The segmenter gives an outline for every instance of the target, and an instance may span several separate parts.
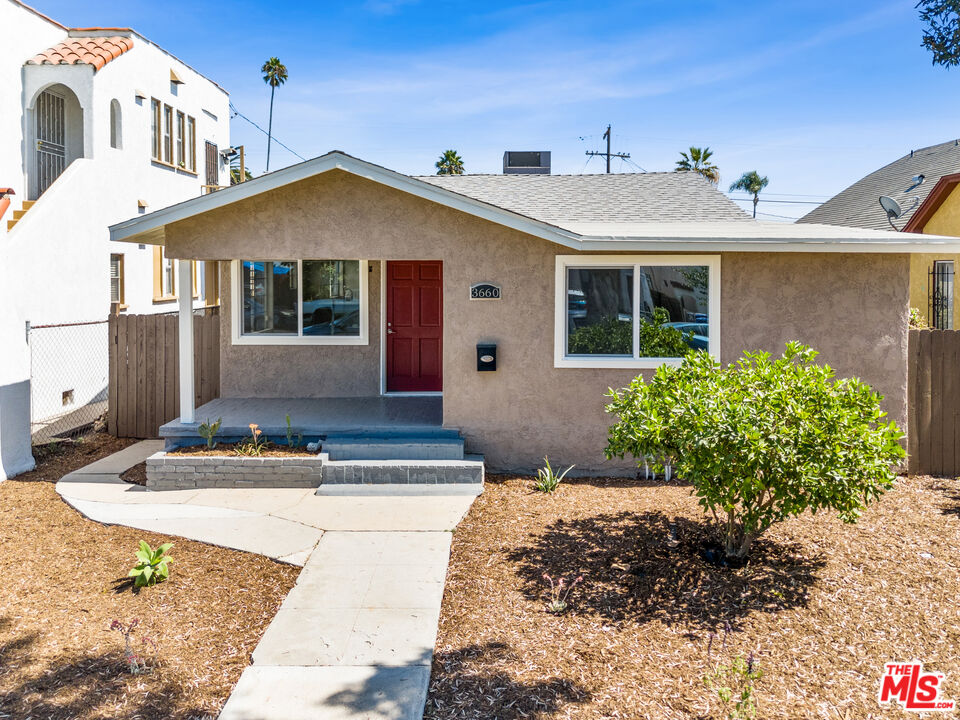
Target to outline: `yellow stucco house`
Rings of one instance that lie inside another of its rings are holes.
[[[954,271],[960,264],[960,255],[939,255],[919,254],[911,257],[911,273],[910,284],[911,306],[922,310],[924,302],[928,305],[927,321],[931,326],[955,329],[960,321],[960,299],[954,289]],[[960,193],[956,192],[960,181],[960,172],[941,177],[925,199],[917,208],[902,231],[908,232],[960,237]]]
[[[871,173],[801,218],[796,222],[853,226],[869,229],[960,237],[960,193],[955,191],[960,181],[960,139],[916,150]],[[960,329],[960,298],[954,288],[954,272],[960,265],[960,255],[945,252],[910,254],[910,305],[917,310],[930,326],[945,329]],[[881,197],[892,199],[900,209],[899,214],[890,217],[880,202]]]

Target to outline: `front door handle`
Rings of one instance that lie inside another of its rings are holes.
[[[388,328],[387,331],[388,334],[393,334],[396,332],[392,329]]]

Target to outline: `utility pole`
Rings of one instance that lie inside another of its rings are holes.
[[[611,173],[610,161],[612,157],[618,157],[622,159],[630,159],[630,153],[611,153],[611,125],[608,124],[606,131],[602,137],[606,139],[606,152],[592,151],[586,151],[587,156],[606,156],[606,172],[607,174]]]

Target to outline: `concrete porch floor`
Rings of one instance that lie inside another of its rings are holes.
[[[344,398],[218,398],[198,407],[195,412],[196,423],[184,424],[178,418],[159,427],[162,438],[196,438],[199,423],[223,418],[220,433],[223,438],[250,435],[249,423],[257,423],[266,436],[285,436],[287,413],[295,430],[303,433],[305,441],[314,440],[314,436],[371,434],[447,436],[458,436],[457,429],[442,428],[443,416],[442,396],[373,396]]]

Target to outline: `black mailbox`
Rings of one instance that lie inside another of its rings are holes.
[[[495,371],[497,368],[496,364],[497,352],[497,348],[496,344],[477,344],[477,371]]]

